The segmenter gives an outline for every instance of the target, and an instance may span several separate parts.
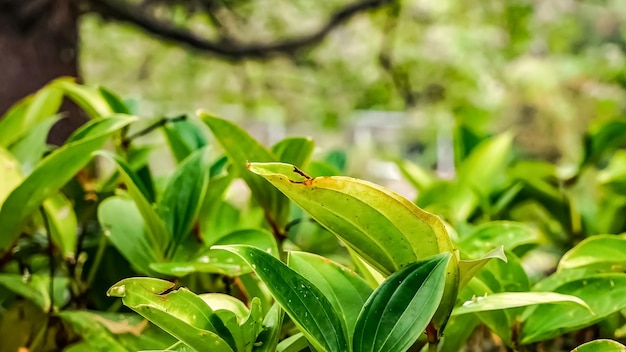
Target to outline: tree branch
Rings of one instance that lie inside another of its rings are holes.
[[[360,13],[382,7],[398,0],[362,0],[346,6],[332,14],[324,25],[312,33],[279,41],[263,43],[243,43],[232,38],[215,41],[205,39],[189,31],[176,27],[171,23],[156,18],[142,11],[138,6],[125,3],[118,0],[91,0],[96,6],[95,10],[110,19],[123,21],[131,23],[145,30],[166,40],[174,41],[197,50],[205,51],[225,58],[236,59],[252,58],[259,59],[283,54],[292,54],[301,49],[313,46],[319,43],[333,30]]]
[[[405,104],[405,108],[412,108],[416,106],[420,98],[420,94],[414,91],[407,73],[403,70],[399,69],[395,66],[392,53],[397,32],[398,20],[401,10],[401,4],[397,3],[389,9],[390,14],[388,17],[383,29],[383,35],[379,57],[379,62],[380,66],[389,76],[398,93],[402,96]]]

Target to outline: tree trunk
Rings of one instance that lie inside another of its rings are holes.
[[[0,117],[18,100],[34,92],[53,79],[62,76],[78,77],[77,54],[77,41],[78,37],[77,22],[77,7],[74,0],[0,0]],[[49,137],[49,142],[60,145],[74,129],[85,121],[76,105],[65,102],[62,109],[68,116],[54,126]]]

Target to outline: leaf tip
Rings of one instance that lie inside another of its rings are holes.
[[[106,295],[109,297],[125,297],[126,293],[126,285],[122,284],[123,285],[115,285],[110,288],[107,290]]]
[[[504,245],[500,245],[492,251],[494,255],[495,256],[492,258],[496,258],[504,262],[504,263],[508,263],[508,259],[505,253],[504,249]]]

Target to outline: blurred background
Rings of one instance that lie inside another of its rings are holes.
[[[403,157],[427,166],[436,164],[441,175],[454,172],[452,150],[455,126],[461,125],[477,136],[513,130],[517,147],[527,157],[565,164],[579,162],[582,134],[592,124],[623,116],[626,73],[624,64],[626,7],[623,1],[601,0],[434,0],[286,0],[0,0],[0,114],[19,98],[39,88],[52,78],[63,75],[76,76],[86,84],[103,85],[131,102],[139,116],[168,117],[192,113],[201,108],[239,122],[265,143],[272,143],[287,135],[310,135],[326,150],[351,148],[350,172],[396,179],[394,164],[369,159],[374,155]],[[66,118],[69,130],[81,122]],[[68,134],[59,127],[60,138]]]

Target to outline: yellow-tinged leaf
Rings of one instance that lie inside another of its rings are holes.
[[[311,178],[295,166],[282,163],[249,163],[249,170],[263,177],[312,216],[317,221],[342,240],[356,253],[381,273],[388,275],[396,271],[404,265],[445,252],[453,253],[454,249],[443,223],[437,216],[424,211],[408,200],[386,188],[369,182],[349,177],[335,176]],[[456,300],[459,277],[458,261],[455,255],[448,266],[444,296],[439,310],[433,319],[434,325],[438,329],[444,326]]]
[[[0,209],[4,201],[13,190],[15,188],[20,184],[23,178],[22,171],[21,173],[19,162],[7,151],[4,148],[0,147]]]

